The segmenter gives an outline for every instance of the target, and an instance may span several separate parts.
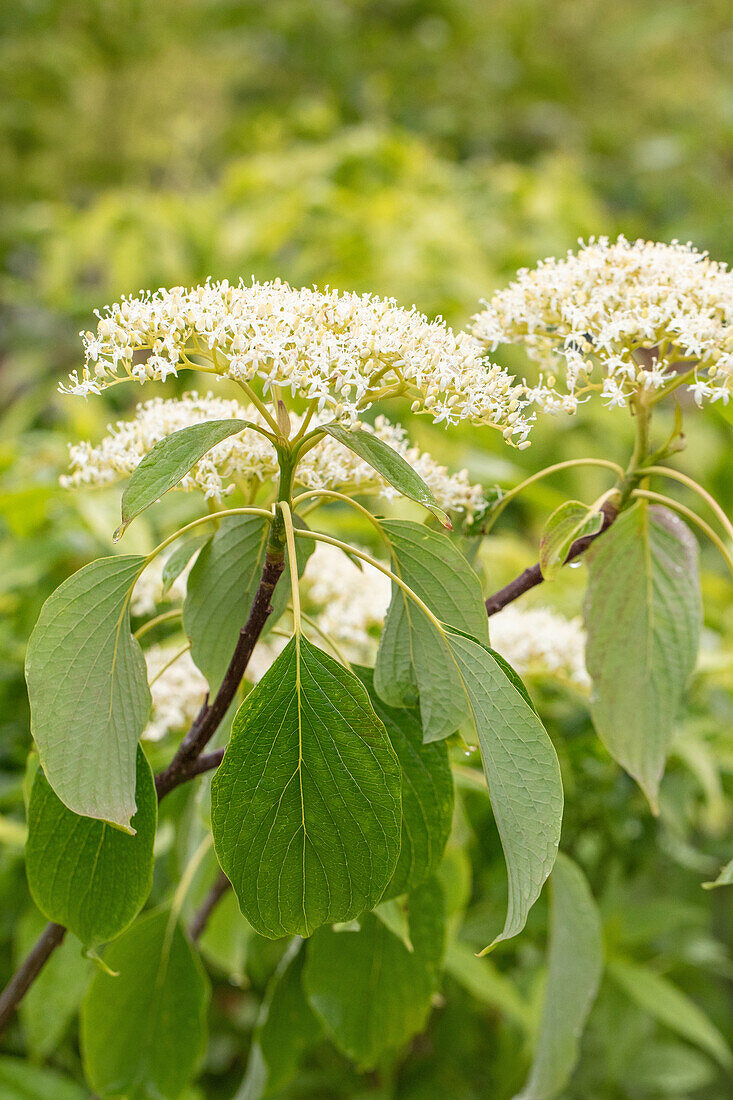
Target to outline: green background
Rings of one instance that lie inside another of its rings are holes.
[[[79,329],[93,326],[92,310],[137,289],[243,276],[390,294],[459,325],[519,266],[573,247],[579,236],[623,233],[657,240],[690,239],[720,260],[733,260],[730,206],[733,135],[733,28],[728,0],[272,0],[268,3],[227,0],[15,0],[0,12],[1,363],[0,377],[0,980],[9,973],[20,920],[29,908],[22,861],[23,773],[30,740],[21,659],[43,599],[74,569],[109,550],[120,492],[70,495],[58,487],[69,440],[100,437],[107,422],[130,411],[139,395],[132,385],[88,402],[56,394],[56,383],[80,363]],[[729,583],[712,548],[703,547],[706,643],[681,726],[693,749],[671,760],[658,823],[651,818],[641,796],[598,745],[583,702],[547,684],[533,684],[561,759],[567,796],[564,847],[584,866],[602,908],[609,951],[661,967],[731,1037],[731,888],[705,893],[699,886],[730,858],[733,646]],[[404,1099],[510,1097],[527,1073],[528,1039],[502,1012],[484,1006],[449,978],[445,1004],[394,1074],[361,1078],[334,1051],[319,1047],[289,1098],[392,1097]],[[721,1097],[730,1085],[705,1058],[605,982],[585,1038],[583,1062],[567,1097]],[[422,420],[411,425],[415,436],[447,464],[468,467],[474,480],[510,485],[549,462],[589,454],[624,460],[632,432],[624,412],[583,406],[577,418],[544,419],[521,455],[487,429],[441,430]],[[607,485],[602,475],[587,471],[541,483],[507,509],[481,559],[488,588],[497,588],[533,559],[543,519],[568,496],[591,500]],[[278,953],[264,941],[253,948],[248,990],[234,996],[223,981],[214,994],[210,1051],[198,1097],[230,1097],[242,1072],[257,1005]],[[487,803],[469,793],[454,859],[457,898],[464,885],[470,899],[461,937],[478,948],[503,908],[503,862]],[[730,411],[719,404],[703,413],[686,409],[687,450],[679,462],[732,510]],[[546,911],[540,905],[524,935],[495,960],[537,1008],[540,1002]],[[42,1057],[74,1078],[79,1072],[74,1028],[63,1034],[53,1052],[33,1050],[28,1031],[15,1024],[4,1043],[8,1052]],[[125,553],[148,549],[169,518],[192,507],[187,497],[137,522],[126,537]],[[577,615],[585,576],[582,567],[529,599]],[[156,871],[155,899],[166,895],[168,864]],[[521,357],[503,352],[502,361],[521,370]],[[177,392],[172,382],[144,393]]]

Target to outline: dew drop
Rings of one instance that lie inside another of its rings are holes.
[[[574,569],[576,569],[580,567],[582,563],[579,561],[574,561],[569,563],[569,568]]]

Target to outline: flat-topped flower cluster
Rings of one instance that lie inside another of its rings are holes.
[[[226,281],[185,288],[164,289],[123,299],[98,314],[97,332],[84,332],[85,365],[62,391],[86,396],[125,379],[164,380],[186,366],[261,387],[266,396],[274,385],[329,411],[330,417],[352,422],[376,399],[393,391],[412,397],[414,410],[427,412],[438,422],[453,424],[465,419],[494,426],[517,445],[525,441],[529,427],[522,411],[526,402],[523,390],[504,369],[490,363],[481,344],[466,332],[455,333],[441,320],[429,321],[423,313],[372,295],[292,288],[279,280],[233,286]]]
[[[85,441],[70,446],[70,474],[60,479],[66,488],[94,485],[109,485],[129,476],[154,445],[175,431],[197,423],[214,420],[241,419],[263,425],[262,416],[254,406],[241,406],[237,401],[192,393],[176,399],[154,399],[138,405],[135,418],[109,427],[108,433],[97,446]],[[201,489],[207,499],[219,502],[239,485],[247,491],[278,476],[277,452],[268,439],[252,428],[216,444],[176,486],[183,490]],[[373,468],[331,437],[325,437],[302,457],[296,471],[295,482],[308,488],[375,493],[389,500],[399,494]],[[410,444],[404,429],[379,415],[373,425],[360,425],[399,452],[428,484],[441,508],[462,514],[469,518],[485,504],[480,485],[470,483],[466,470],[451,473],[427,453]],[[293,430],[300,428],[301,418],[291,416]],[[311,423],[317,427],[318,417]]]
[[[698,405],[705,399],[727,401],[733,386],[733,273],[690,245],[629,241],[622,236],[612,243],[605,237],[593,240],[562,260],[548,259],[530,270],[524,268],[509,286],[495,294],[473,319],[472,332],[490,351],[502,344],[519,344],[546,369],[528,388],[528,396],[547,412],[574,411],[592,391],[600,391],[607,404],[624,406],[634,393],[659,391],[683,373]]]

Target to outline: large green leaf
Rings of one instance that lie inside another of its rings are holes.
[[[558,849],[563,809],[563,793],[559,766],[553,745],[536,713],[509,678],[488,647],[455,632],[448,632],[449,648],[460,674],[462,688],[468,700],[480,747],[491,803],[506,859],[508,878],[508,905],[505,926],[490,946],[516,935],[524,927],[529,912],[553,866]]]
[[[402,836],[399,860],[383,898],[395,897],[416,886],[436,870],[440,862],[451,828],[454,798],[453,780],[446,745],[442,742],[426,745],[422,744],[422,729],[419,712],[406,708],[392,708],[383,703],[374,693],[372,670],[359,668],[357,673],[369,692],[374,711],[384,724],[402,770]]]
[[[702,616],[696,542],[684,523],[670,511],[641,502],[623,514],[587,554],[590,565],[585,614],[587,636],[586,663],[593,682],[591,709],[596,730],[613,757],[637,780],[655,810],[658,790],[684,689],[696,663]]]
[[[92,1088],[103,1098],[124,1094],[127,1100],[148,1100],[152,1097],[176,1098],[195,1073],[206,1048],[206,1013],[209,993],[207,980],[196,955],[168,910],[158,910],[141,918],[105,950],[104,962],[117,976],[99,971],[94,978],[82,1009],[81,1040],[85,1070]]]
[[[423,959],[413,952],[373,914],[362,917],[360,930],[320,929],[309,946],[304,975],[304,983],[309,1002],[333,1042],[362,1069],[372,1068],[386,1052],[398,1050],[426,1025],[433,986],[432,972]]]
[[[224,519],[211,540],[201,551],[189,577],[183,611],[184,629],[191,642],[191,653],[194,661],[208,680],[212,697],[218,690],[231,658],[240,632],[247,620],[259,583],[264,563],[269,532],[269,521],[257,516],[232,516]],[[265,628],[273,624],[283,612],[290,594],[289,564],[272,596],[273,611]],[[314,543],[301,538],[296,549],[299,575],[303,570]]]
[[[446,528],[453,529],[445,511],[439,507],[430,488],[420,476],[400,454],[378,437],[362,429],[348,428],[335,424],[325,424],[320,428],[356,454],[402,495],[417,502],[431,511]]]
[[[603,944],[600,917],[586,880],[579,867],[563,854],[559,854],[550,881],[552,887],[549,944],[549,970],[539,1031],[529,1078],[517,1100],[553,1100],[567,1084],[577,1061],[580,1037],[599,987],[603,966]]]
[[[302,978],[305,956],[302,940],[294,939],[282,959],[268,987],[254,1034],[246,1075],[235,1100],[259,1100],[281,1090],[296,1074],[299,1062],[305,1051],[317,1041],[321,1034],[321,1025],[306,1000],[302,985]]]
[[[723,1067],[730,1069],[733,1064],[733,1056],[728,1042],[704,1012],[686,995],[669,980],[648,967],[614,958],[608,965],[609,973],[631,1000],[652,1017],[714,1057]]]
[[[160,440],[141,461],[132,474],[122,496],[122,523],[115,533],[115,540],[120,538],[133,519],[177,484],[210,449],[228,437],[245,429],[248,422],[234,419],[199,423],[185,427]]]
[[[24,1059],[9,1057],[0,1057],[0,1093],[4,1100],[88,1100],[88,1092],[77,1084],[55,1072],[28,1064]]]
[[[542,574],[545,580],[553,579],[563,565],[574,540],[599,532],[604,520],[603,514],[577,501],[567,501],[554,511],[548,519],[543,529],[540,540],[539,560]]]
[[[458,673],[436,628],[396,584],[393,591],[377,658],[374,681],[376,692],[391,706],[411,705],[419,694],[424,740],[439,740],[456,731],[467,717],[467,708]],[[479,580],[463,556],[447,536],[410,521],[389,520],[381,524],[390,544],[394,571],[427,605],[440,621],[488,643],[488,623]]]
[[[321,923],[349,920],[377,903],[394,871],[399,852],[401,824],[400,767],[383,725],[372,709],[366,690],[354,675],[303,637],[293,638],[238,711],[225,757],[212,782],[212,827],[217,855],[237,894],[243,912],[257,932],[270,937],[292,934],[310,935]]]
[[[75,813],[105,820],[127,829],[135,811],[136,747],[149,715],[151,701],[143,652],[129,628],[129,592],[146,559],[137,556],[105,557],[86,566],[64,582],[45,602],[29,643],[26,659],[26,675],[31,706],[31,727],[47,779],[61,800]]]
[[[30,890],[35,902],[48,919],[65,925],[88,947],[113,939],[133,920],[144,904],[152,886],[153,870],[153,849],[157,818],[157,800],[153,775],[142,749],[138,747],[136,796],[138,809],[132,820],[135,836],[128,835],[104,822],[74,814],[58,799],[39,767],[34,781],[29,806],[29,829],[26,847],[26,867]]]
[[[91,961],[83,957],[79,942],[68,934],[52,953],[20,1003],[19,1014],[28,1050],[35,1059],[45,1059],[54,1053],[68,1032],[72,1021],[76,1016],[92,975],[93,965]],[[14,945],[17,965],[26,958],[47,925],[45,917],[33,907],[28,909],[17,926]],[[5,1095],[0,1088],[0,1096]]]

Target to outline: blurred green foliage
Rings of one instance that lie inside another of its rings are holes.
[[[31,921],[22,861],[23,773],[30,742],[22,663],[26,641],[44,598],[76,567],[109,550],[119,494],[69,495],[57,486],[68,440],[95,436],[138,397],[130,386],[88,403],[55,394],[56,381],[80,361],[78,329],[92,325],[92,309],[138,288],[250,276],[376,291],[463,325],[484,296],[521,265],[572,246],[577,237],[602,233],[690,239],[721,259],[733,259],[729,198],[733,123],[733,27],[729,0],[277,0],[74,0],[15,0],[0,10],[1,368],[0,477],[0,978],[5,979]],[[730,887],[705,893],[700,886],[729,860],[733,758],[733,624],[728,585],[712,549],[703,549],[707,642],[663,792],[660,820],[596,742],[584,702],[548,684],[533,684],[563,765],[567,802],[563,846],[583,865],[602,907],[608,953],[663,969],[730,1037],[733,1021]],[[384,1073],[361,1079],[330,1047],[318,1046],[285,1098],[509,1098],[523,1082],[541,999],[546,912],[538,905],[525,936],[497,953],[495,966],[514,983],[528,1009],[523,1028],[507,999],[478,996],[452,973],[426,1036]],[[582,1063],[567,1097],[606,1100],[724,1096],[731,1087],[709,1060],[605,981],[584,1040]],[[623,414],[584,410],[580,418],[539,424],[530,450],[519,455],[486,430],[447,434],[422,422],[413,427],[422,444],[485,483],[509,485],[549,462],[590,453],[623,460],[629,449],[630,429]],[[464,944],[477,950],[503,907],[504,866],[488,803],[481,793],[466,789],[443,877]],[[211,1014],[212,1039],[203,1083],[189,1098],[232,1096],[241,1077],[258,1005],[281,948],[256,937],[247,946],[248,987],[239,992],[220,979]],[[606,485],[596,470],[538,484],[510,507],[480,559],[490,588],[497,588],[535,557],[538,532],[548,513],[568,496],[592,500]],[[687,416],[685,467],[732,509],[730,412],[719,407]],[[154,898],[165,895],[191,806],[183,789],[163,805],[178,838],[158,868]],[[579,610],[584,569],[532,597],[574,615]],[[74,1031],[62,1031],[46,1062],[70,1078],[80,1078]],[[6,1038],[7,1053],[27,1053],[33,1035],[20,1019]],[[147,546],[155,534],[146,518],[129,537]]]

